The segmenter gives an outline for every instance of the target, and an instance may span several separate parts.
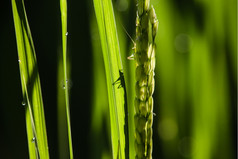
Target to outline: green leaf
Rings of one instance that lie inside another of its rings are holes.
[[[129,158],[129,150],[128,127],[128,115],[127,110],[126,91],[125,82],[123,72],[122,64],[120,55],[119,44],[116,27],[112,4],[110,0],[94,0],[94,6],[98,25],[100,34],[102,48],[103,54],[106,73],[107,84],[109,103],[110,116],[111,128],[112,148],[113,152],[113,158]]]
[[[66,147],[69,141],[68,140],[67,118],[65,100],[65,92],[63,80],[64,78],[63,64],[62,57],[63,56],[61,51],[58,52],[57,69],[57,110],[58,132],[58,141],[59,155],[59,159],[62,159],[69,158],[70,154],[69,153],[69,147]],[[69,67],[67,67],[67,71],[68,75],[70,74],[70,70]],[[70,62],[67,62],[67,66],[68,66]]]
[[[102,156],[101,158],[103,158],[103,154],[107,154],[109,157],[111,151],[108,149],[107,145],[109,144],[108,140],[107,140],[103,137],[106,131],[110,135],[110,122],[108,116],[109,112],[108,107],[108,102],[106,84],[106,79],[102,52],[101,45],[98,41],[100,40],[97,24],[96,18],[94,14],[89,14],[93,17],[90,18],[90,29],[91,35],[92,49],[93,55],[92,59],[93,67],[93,75],[92,79],[94,79],[92,83],[92,93],[93,91],[92,98],[92,114],[90,136],[90,150],[91,154],[88,158],[99,158],[98,156]],[[111,138],[107,135],[107,139],[109,139]],[[109,120],[104,120],[105,118]],[[100,148],[97,146],[100,145]],[[98,144],[93,144],[96,143]]]
[[[63,61],[64,79],[65,98],[66,106],[67,125],[68,129],[68,138],[69,144],[70,158],[73,159],[73,148],[72,144],[71,127],[70,116],[69,99],[68,81],[67,66],[67,34],[68,36],[67,27],[67,0],[60,0],[61,15],[62,29],[62,45]]]
[[[15,27],[16,37],[18,52],[20,73],[21,79],[23,98],[23,105],[25,105],[26,112],[26,120],[28,140],[29,152],[30,158],[42,158],[46,159],[49,158],[47,138],[45,122],[44,113],[43,102],[42,98],[40,82],[37,66],[35,51],[27,18],[25,9],[24,4],[22,0],[12,0],[12,8]]]

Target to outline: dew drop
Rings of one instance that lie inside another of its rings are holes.
[[[63,89],[65,89],[65,85],[63,85]]]
[[[73,85],[73,84],[72,80],[68,79],[67,81],[66,79],[66,82],[68,89],[71,89]]]
[[[32,139],[32,142],[35,142],[36,138],[34,136]]]
[[[67,31],[65,35],[68,36],[68,32]]]
[[[26,101],[22,101],[22,106],[25,106],[26,105]]]

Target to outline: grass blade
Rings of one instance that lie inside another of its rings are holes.
[[[69,99],[69,93],[67,71],[67,51],[67,34],[68,36],[67,27],[67,0],[60,0],[61,15],[62,29],[62,42],[63,62],[64,78],[64,82],[65,96],[67,120],[68,132],[69,148],[70,154],[70,158],[73,159],[73,148],[72,144],[71,127],[70,116]]]
[[[92,48],[93,56],[92,60],[93,66],[93,75],[92,79],[96,79],[97,80],[93,80],[92,87],[92,93],[93,91],[92,98],[92,104],[93,108],[91,109],[92,111],[90,142],[91,144],[90,148],[91,156],[88,157],[91,158],[100,158],[100,157],[97,156],[102,156],[101,158],[106,158],[105,157],[105,155],[110,155],[108,146],[110,142],[110,137],[105,138],[101,137],[106,133],[110,134],[110,124],[109,120],[104,120],[105,118],[110,119],[106,116],[109,114],[108,106],[108,102],[106,86],[106,79],[103,59],[101,45],[101,44],[97,42],[100,40],[98,28],[96,27],[97,25],[96,17],[92,14],[91,13],[90,24],[91,36]],[[101,144],[100,148],[97,146]],[[96,143],[98,144],[93,144]]]
[[[94,6],[98,25],[100,34],[102,48],[106,73],[107,85],[109,101],[110,116],[111,128],[111,133],[113,154],[113,158],[129,158],[128,134],[127,113],[125,114],[127,111],[126,90],[123,73],[118,40],[114,15],[111,0],[94,0]],[[119,81],[121,85],[116,85],[115,81]],[[117,89],[121,87],[125,89]]]
[[[47,139],[46,128],[45,124],[43,103],[39,76],[37,66],[35,51],[28,22],[24,5],[23,1],[19,0],[12,0],[12,8],[15,27],[16,37],[18,52],[20,73],[22,86],[22,91],[24,100],[23,101],[23,105],[27,105],[26,108],[26,119],[28,139],[29,151],[30,158],[38,158],[38,156],[45,159],[49,158],[48,146]]]
[[[64,145],[67,145],[68,143],[68,136],[67,123],[67,119],[65,101],[65,89],[63,89],[63,81],[64,75],[62,57],[62,53],[60,50],[58,53],[58,57],[57,64],[58,62],[57,79],[57,103],[58,127],[58,141],[59,155],[59,159],[63,159],[68,158],[69,154],[69,148]],[[69,68],[67,69],[69,70]],[[69,71],[67,72],[69,73]]]

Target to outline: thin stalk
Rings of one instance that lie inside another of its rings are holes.
[[[25,95],[24,100],[25,98],[27,99],[27,103],[24,104],[26,104],[28,109],[29,109],[29,113],[30,117],[32,130],[34,138],[33,136],[32,141],[33,142],[35,143],[35,149],[36,159],[38,159],[40,157],[39,152],[38,144],[38,140],[36,131],[34,119],[32,111],[32,109],[28,93],[26,84],[25,79],[23,74],[23,84],[25,91]]]
[[[60,0],[61,13],[62,29],[62,41],[63,57],[63,61],[64,79],[64,85],[65,93],[66,111],[67,118],[68,132],[69,148],[70,154],[70,158],[73,159],[73,149],[72,142],[71,129],[70,114],[69,97],[68,83],[67,72],[67,37],[68,34],[67,29],[67,0]]]

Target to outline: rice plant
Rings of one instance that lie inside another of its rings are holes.
[[[35,51],[33,42],[24,6],[24,2],[20,0],[12,0],[12,8],[15,27],[17,45],[18,49],[18,58],[21,79],[23,99],[23,103],[21,104],[25,106],[25,113],[27,129],[28,140],[29,154],[30,158],[45,158],[45,159],[49,158],[48,146],[47,139],[45,121],[43,103],[43,98],[42,100],[40,81],[37,66]]]
[[[236,118],[236,86],[236,52],[237,48],[236,39],[236,6],[233,0],[214,3],[210,1],[173,1],[141,0],[134,1],[124,0],[96,0],[74,1],[68,0],[33,2],[34,1],[11,0],[11,6],[1,5],[13,12],[13,18],[3,19],[0,40],[2,50],[0,67],[1,77],[1,128],[0,158],[82,158],[123,159],[146,158],[182,159],[186,158],[199,159],[231,159],[235,158]],[[12,17],[8,12],[1,10],[0,16]],[[13,21],[15,28],[15,33],[13,37]],[[20,79],[14,69],[20,72]],[[24,112],[25,123],[21,120]],[[16,39],[17,50],[15,46],[14,39]],[[18,83],[22,91],[18,91]]]
[[[70,114],[69,97],[69,82],[67,70],[67,34],[68,36],[67,27],[67,0],[61,0],[60,2],[61,12],[62,30],[62,47],[63,59],[63,63],[64,81],[65,98],[66,114],[67,120],[68,138],[69,144],[70,158],[73,159],[73,148],[72,144],[71,129]]]
[[[150,0],[139,0],[137,6],[136,29],[136,39],[135,53],[129,58],[134,58],[136,62],[136,83],[135,88],[136,92],[135,105],[135,115],[134,119],[135,125],[135,144],[136,158],[140,159],[141,158],[148,158],[148,159],[152,158],[152,145],[153,147],[152,137],[153,129],[152,131],[153,115],[153,98],[152,96],[154,92],[155,84],[154,76],[155,62],[155,48],[156,50],[155,37],[157,32],[158,26],[158,21],[153,7],[150,7]]]
[[[100,34],[102,48],[105,66],[107,81],[108,94],[109,100],[110,116],[111,128],[112,142],[113,158],[129,158],[129,148],[128,143],[129,145],[128,132],[128,118],[127,109],[126,91],[124,79],[123,70],[120,54],[116,27],[112,5],[110,0],[103,1],[99,0],[94,0],[94,6],[97,20]],[[119,88],[116,84],[116,82],[119,82]]]

